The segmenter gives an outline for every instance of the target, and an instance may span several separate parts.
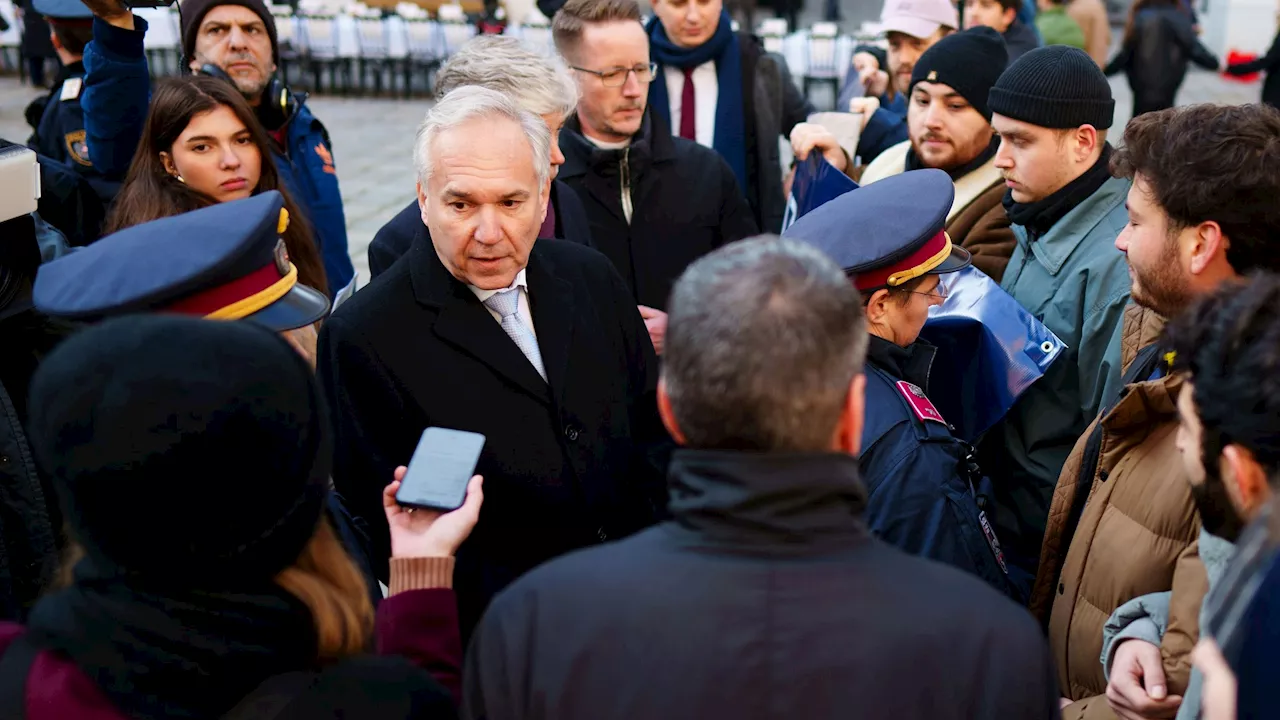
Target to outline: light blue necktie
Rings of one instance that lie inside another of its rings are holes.
[[[531,363],[541,377],[546,381],[546,373],[536,338],[533,333],[521,320],[519,309],[519,287],[496,293],[484,301],[484,305],[494,312],[498,313],[501,319],[501,327]]]

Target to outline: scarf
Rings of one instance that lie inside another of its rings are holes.
[[[669,40],[663,26],[656,17],[651,20],[647,29],[653,58],[659,65],[658,74],[650,85],[648,101],[655,113],[671,127],[670,105],[664,69],[667,65],[685,70],[715,60],[719,90],[715,117],[714,148],[726,161],[736,177],[741,192],[747,193],[747,175],[745,115],[742,87],[741,55],[739,42],[731,27],[731,18],[723,9],[716,32],[705,44],[695,48],[680,48]]]
[[[270,581],[238,592],[143,588],[130,579],[96,569],[89,558],[77,563],[73,585],[44,597],[34,608],[27,626],[32,640],[40,647],[65,654],[123,713],[136,718],[208,718],[226,713],[269,677],[292,671],[315,669],[316,637],[310,614],[300,602]]]
[[[999,136],[993,136],[988,146],[975,159],[958,167],[946,170],[949,176],[955,181],[960,179],[987,163],[995,154],[998,150],[1000,142]],[[924,168],[915,152],[914,145],[907,152],[904,169],[910,171]]]
[[[1059,220],[1093,194],[1110,178],[1109,163],[1112,149],[1108,142],[1096,163],[1080,176],[1049,196],[1039,201],[1030,203],[1018,203],[1013,200],[1011,191],[1006,192],[1002,203],[1012,223],[1025,227],[1032,240],[1046,235]]]

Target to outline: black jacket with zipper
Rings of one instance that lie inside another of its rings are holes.
[[[1175,6],[1140,10],[1133,19],[1133,27],[1124,40],[1120,52],[1107,66],[1104,72],[1108,76],[1124,71],[1134,95],[1134,116],[1175,106],[1177,92],[1185,78],[1189,61],[1209,70],[1218,69],[1218,60],[1196,37],[1190,16]]]
[[[560,147],[566,159],[557,177],[572,188],[584,203],[591,230],[591,246],[608,257],[630,288],[637,304],[665,310],[672,285],[690,262],[725,244],[755,235],[758,230],[751,211],[727,163],[713,150],[674,136],[648,112],[639,131],[626,149],[601,150],[583,135],[577,117],[570,118],[560,134]]]

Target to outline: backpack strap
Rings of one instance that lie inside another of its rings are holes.
[[[0,716],[9,720],[22,720],[25,716],[25,695],[27,681],[36,658],[41,650],[30,638],[30,634],[25,632],[10,643],[0,659]]]

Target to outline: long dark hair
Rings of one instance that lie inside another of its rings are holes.
[[[261,156],[260,177],[253,193],[277,189],[282,195],[291,220],[283,236],[291,261],[298,269],[300,282],[327,294],[328,288],[323,263],[310,226],[280,179],[266,132],[243,96],[228,81],[206,76],[195,76],[166,79],[159,82],[153,95],[142,136],[125,181],[106,220],[104,234],[215,204],[214,200],[172,177],[166,170],[160,156],[161,152],[169,152],[195,115],[224,106],[229,108],[246,127]]]

